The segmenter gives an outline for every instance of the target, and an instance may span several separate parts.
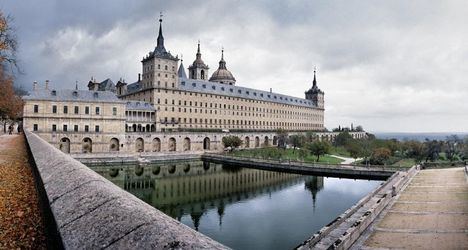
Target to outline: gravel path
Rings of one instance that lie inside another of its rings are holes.
[[[33,174],[29,165],[24,137],[21,135],[1,135],[0,138],[0,249],[46,249],[44,229],[44,225],[40,208],[38,202],[38,196],[35,187]]]

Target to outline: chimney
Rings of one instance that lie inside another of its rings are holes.
[[[139,72],[138,77],[138,82],[142,81],[141,80],[141,74]]]
[[[270,93],[272,93],[272,88],[270,88]]]
[[[45,90],[48,90],[49,88],[49,80],[46,80],[45,83]]]
[[[33,84],[33,91],[37,90],[37,81],[34,81]]]

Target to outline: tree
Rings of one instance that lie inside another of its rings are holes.
[[[293,148],[293,150],[294,152],[296,148],[300,148],[304,145],[305,141],[305,137],[304,136],[300,134],[298,134],[290,136],[289,141],[289,142]]]
[[[355,129],[355,131],[359,132],[363,132],[364,130],[362,126],[360,125],[358,125]]]
[[[375,148],[373,152],[370,159],[370,163],[376,165],[384,165],[386,161],[390,158],[391,154],[391,151],[387,148],[382,147],[380,148]]]
[[[413,158],[418,162],[422,161],[425,157],[424,145],[421,142],[413,140],[412,141],[408,141],[404,142],[402,146],[404,151],[403,153],[405,157],[409,158]]]
[[[353,141],[350,143],[345,147],[348,152],[349,152],[351,157],[355,159],[360,158],[358,157],[364,156],[363,153],[362,147],[357,142]]]
[[[445,150],[444,151],[448,160],[452,162],[455,158],[461,151],[463,147],[463,141],[456,135],[451,135],[446,138],[445,146]]]
[[[440,142],[436,140],[432,140],[426,139],[424,143],[424,149],[425,160],[426,162],[430,160],[432,162],[437,160],[438,158],[439,160],[439,155],[441,151],[441,144]]]
[[[16,57],[17,45],[17,39],[13,28],[11,24],[13,20],[11,16],[6,16],[0,11],[0,63],[3,67],[7,65],[16,67],[17,65]]]
[[[15,94],[13,84],[13,80],[11,76],[6,75],[2,67],[0,67],[0,118],[3,125],[3,129],[6,133],[6,127],[7,123],[11,120],[16,120],[21,117],[23,108],[23,103],[22,98]]]
[[[315,141],[309,144],[308,143],[308,148],[311,153],[312,154],[316,156],[318,156],[317,157],[316,161],[318,162],[321,155],[325,155],[325,154],[329,153],[331,147],[329,143],[325,141]]]
[[[12,24],[12,19],[10,16],[6,16],[0,11],[0,118],[3,124],[4,133],[6,130],[6,126],[9,120],[15,120],[21,116],[22,108],[22,101],[20,97],[15,94],[15,90],[13,84],[13,78],[6,71],[7,66],[13,67],[17,67],[16,59],[17,41]]]
[[[227,136],[222,138],[222,141],[225,147],[230,147],[231,149],[232,150],[242,145],[242,141],[239,137],[235,136]]]
[[[354,140],[350,134],[348,133],[350,132],[344,131],[346,132],[342,132],[337,135],[334,143],[336,147],[337,146],[346,146],[350,141]]]
[[[283,129],[278,129],[276,132],[278,143],[277,142],[278,148],[286,148],[287,141],[288,135],[287,131]]]
[[[305,135],[306,142],[312,142],[318,139],[318,136],[316,135],[317,134],[311,131],[307,131]]]

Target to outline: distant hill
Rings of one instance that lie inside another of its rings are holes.
[[[452,133],[448,132],[426,133],[415,133],[395,132],[390,132],[386,133],[373,133],[377,138],[382,139],[396,139],[401,141],[408,140],[414,140],[423,141],[427,138],[431,140],[445,140],[447,136],[452,135],[457,135],[461,138],[468,136],[468,132],[454,132]]]

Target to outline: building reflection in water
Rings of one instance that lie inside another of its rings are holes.
[[[310,191],[314,208],[318,191],[323,190],[323,177],[308,176],[238,167],[199,161],[166,164],[154,164],[143,166],[97,166],[92,168],[97,172],[117,185],[172,217],[180,221],[183,215],[190,215],[196,230],[198,230],[201,218],[208,210],[216,209],[221,227],[224,213],[226,206],[251,199],[257,196],[273,193],[304,181],[305,189]]]

